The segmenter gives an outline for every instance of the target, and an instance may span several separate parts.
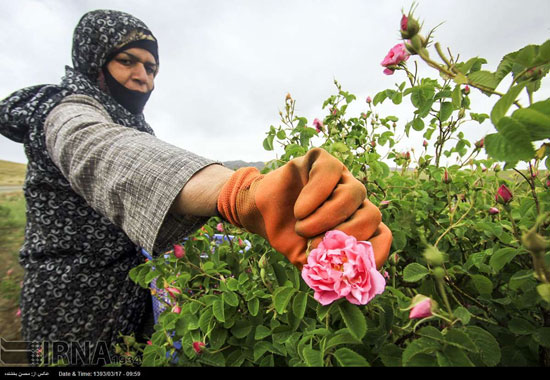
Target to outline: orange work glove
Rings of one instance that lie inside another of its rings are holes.
[[[308,240],[312,240],[310,249],[316,247],[327,231],[337,229],[355,237],[359,240],[367,240],[373,237],[372,241],[376,262],[379,267],[384,263],[389,253],[392,237],[390,230],[381,223],[381,214],[378,208],[367,199],[365,186],[356,179],[341,162],[321,148],[315,148],[303,156],[290,161],[285,165],[265,175],[260,174],[259,169],[248,167],[237,170],[223,187],[218,198],[218,210],[221,216],[230,223],[266,238],[273,248],[280,252],[292,263],[300,269],[307,262],[306,251],[308,247]]]

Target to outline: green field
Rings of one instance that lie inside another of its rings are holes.
[[[0,160],[0,186],[18,186],[23,185],[25,177],[26,168],[26,164],[16,163],[8,161]]]
[[[21,334],[20,319],[17,315],[23,270],[18,261],[18,254],[24,238],[25,216],[25,201],[23,192],[21,190],[0,193],[0,337],[9,340],[21,340]],[[24,180],[26,165],[0,160],[0,186],[21,186]]]

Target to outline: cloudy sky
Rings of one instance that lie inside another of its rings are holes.
[[[180,147],[217,160],[266,161],[275,158],[276,153],[263,150],[262,142],[270,125],[279,125],[279,110],[283,109],[286,94],[290,93],[297,102],[296,113],[312,122],[315,117],[323,118],[327,111],[322,109],[323,101],[335,92],[334,79],[338,80],[344,89],[356,95],[355,115],[366,109],[365,98],[404,80],[401,75],[385,76],[380,63],[390,48],[399,42],[398,28],[402,10],[408,11],[412,2],[407,0],[204,0],[0,0],[0,46],[2,53],[0,64],[0,99],[20,88],[41,83],[58,83],[70,58],[72,32],[80,17],[89,10],[107,8],[125,11],[143,20],[159,39],[161,69],[156,81],[156,88],[145,109],[146,118],[160,138]],[[494,71],[502,56],[531,43],[541,44],[550,37],[550,0],[460,0],[419,0],[416,13],[427,30],[444,22],[436,31],[435,40],[465,59],[478,56],[488,59],[486,69]],[[22,147],[0,135],[0,159],[18,162],[27,162]],[[400,117],[400,128],[412,117],[408,96],[401,107],[385,104],[379,109],[381,116],[392,114]],[[481,126],[474,123],[464,126],[463,132],[473,142],[493,130],[489,122]],[[473,111],[488,113],[497,98],[480,95],[473,98]],[[419,146],[422,140],[420,132],[400,143],[400,149],[405,150]],[[550,96],[547,90],[539,98]]]

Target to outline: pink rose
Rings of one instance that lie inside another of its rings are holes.
[[[217,230],[222,233],[224,232],[223,224],[222,223],[218,223],[216,227]]]
[[[313,122],[313,125],[318,133],[322,131],[323,129],[323,123],[319,119],[315,118]]]
[[[432,316],[432,300],[426,296],[416,295],[415,299],[421,298],[421,301],[415,303],[411,310],[410,309],[409,319],[419,319],[428,317]],[[413,301],[414,303],[414,298]]]
[[[387,68],[383,71],[387,75],[392,75],[395,70],[397,65],[407,60],[410,56],[406,49],[404,44],[401,43],[394,46],[389,52],[381,63],[382,67],[383,66]]]
[[[372,246],[369,242],[356,240],[356,238],[338,230],[333,230],[326,233],[324,238],[317,248],[313,249],[308,255],[307,263],[302,270],[302,279],[315,291],[314,298],[323,305],[328,305],[337,299],[345,297],[349,302],[359,305],[367,304],[374,296],[383,292],[385,288],[385,281],[383,276],[376,267]]]

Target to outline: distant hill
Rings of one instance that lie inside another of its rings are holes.
[[[25,178],[26,170],[26,164],[18,163],[2,160],[0,160],[0,186],[22,186],[24,182]]]
[[[239,160],[235,161],[229,161],[223,162],[224,165],[229,168],[234,170],[238,169],[242,167],[255,167],[261,170],[265,167],[265,162],[247,162]]]

